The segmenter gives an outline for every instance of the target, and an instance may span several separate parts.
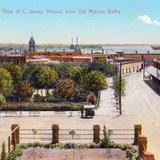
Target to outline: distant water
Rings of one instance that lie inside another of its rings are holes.
[[[123,52],[128,54],[137,53],[152,53],[150,54],[155,53],[160,53],[160,50],[155,50],[149,45],[136,45],[128,44],[126,45],[104,45],[101,47],[105,50],[111,50],[115,52]]]
[[[160,50],[156,50],[152,49],[153,48],[149,45],[102,45],[102,49],[96,48],[85,48],[81,49],[82,53],[85,54],[103,53],[106,54],[116,54],[118,52],[123,52],[127,54],[140,53],[160,54]],[[58,51],[63,52],[63,51],[72,52],[73,50],[69,48],[46,48],[48,49],[42,48],[38,48],[37,51],[46,52],[44,51],[52,52],[50,51],[54,52]]]

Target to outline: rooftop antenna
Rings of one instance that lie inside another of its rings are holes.
[[[70,49],[74,49],[74,45],[73,42],[74,44],[73,40],[73,36],[71,40],[72,41],[70,47]]]
[[[71,40],[72,46],[73,44],[73,36]]]
[[[76,43],[78,46],[78,37],[76,37]]]

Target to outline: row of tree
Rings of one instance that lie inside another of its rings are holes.
[[[66,99],[72,98],[81,91],[85,91],[89,92],[91,91],[97,94],[99,90],[103,89],[108,87],[108,84],[106,80],[105,75],[113,75],[115,72],[113,67],[109,63],[103,62],[95,62],[91,63],[81,64],[66,63],[47,65],[46,64],[40,65],[18,65],[11,63],[5,63],[0,66],[0,101],[4,101],[4,99],[11,101],[27,101],[32,97],[34,90],[45,89],[48,94],[48,89],[55,89],[55,93]]]

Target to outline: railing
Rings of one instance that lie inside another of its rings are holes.
[[[134,139],[135,135],[134,129],[106,129],[107,133],[109,130],[111,133],[110,140],[115,143],[120,144],[132,144],[134,143]],[[104,137],[104,130],[101,130],[101,139],[105,138]]]
[[[91,129],[59,129],[59,142],[62,143],[72,143],[74,140],[74,143],[93,143],[94,131]],[[20,129],[20,142],[23,143],[33,143],[39,141],[37,142],[46,143],[51,143],[53,138],[53,130],[51,129]],[[134,140],[134,129],[106,129],[108,130],[106,131],[110,130],[112,133],[110,138],[113,142],[121,144],[133,144]],[[105,137],[104,132],[104,130],[100,130],[100,139],[102,139]],[[69,133],[72,131],[74,131],[74,137]]]
[[[59,132],[59,134],[60,142],[65,143],[73,142],[76,143],[92,143],[93,141],[93,130],[89,129],[61,129]],[[71,134],[71,132],[73,132],[74,130],[74,135]]]
[[[52,130],[50,129],[20,129],[20,142],[23,143],[33,143],[39,141],[37,142],[46,143],[51,143],[52,139]]]

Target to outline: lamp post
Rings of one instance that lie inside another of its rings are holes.
[[[75,156],[74,147],[74,137],[76,133],[74,130],[72,130],[68,133],[72,136],[73,142],[73,160],[74,160]]]

